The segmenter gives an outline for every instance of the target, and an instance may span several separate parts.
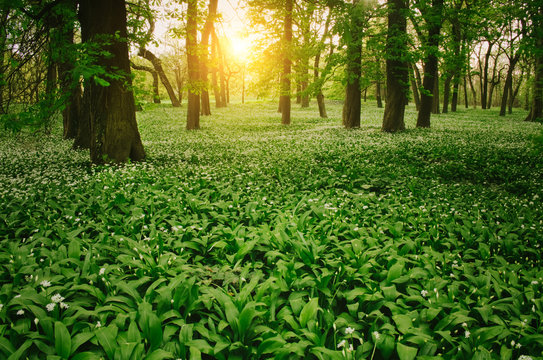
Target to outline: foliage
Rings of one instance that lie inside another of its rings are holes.
[[[90,359],[243,358],[442,358],[455,359],[490,358],[517,359],[520,355],[541,356],[543,349],[542,255],[540,247],[543,236],[543,160],[529,149],[541,126],[520,121],[521,115],[507,121],[498,121],[497,111],[461,110],[456,115],[435,117],[433,129],[414,129],[416,111],[408,106],[406,124],[410,130],[396,136],[379,132],[383,110],[365,108],[361,130],[343,130],[339,124],[341,106],[328,104],[329,120],[317,119],[315,108],[293,110],[293,124],[287,129],[278,124],[275,104],[252,104],[215,110],[213,116],[202,119],[202,132],[183,132],[184,109],[151,105],[138,117],[149,160],[144,163],[97,167],[89,165],[87,153],[70,151],[70,142],[58,140],[60,135],[38,138],[21,133],[16,140],[7,134],[0,134],[0,358]]]

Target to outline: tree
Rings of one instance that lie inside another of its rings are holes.
[[[543,122],[543,3],[533,0],[528,2],[525,8],[532,23],[531,29],[531,33],[529,38],[531,42],[529,48],[530,54],[534,59],[534,79],[532,93],[532,98],[530,111],[525,120],[528,121],[536,121]]]
[[[203,87],[201,93],[201,115],[211,115],[208,87],[208,66],[210,50],[209,49],[209,41],[212,31],[214,31],[214,22],[217,12],[218,0],[210,0],[208,7],[208,15],[203,29],[201,41],[201,79]]]
[[[283,70],[281,76],[281,84],[280,107],[282,118],[282,125],[289,125],[291,121],[291,100],[290,96],[291,88],[291,82],[290,78],[291,74],[291,64],[292,30],[292,24],[293,0],[286,0],[285,7],[284,21],[283,54]]]
[[[200,103],[200,86],[199,63],[197,36],[198,0],[187,0],[188,5],[187,10],[187,27],[186,38],[187,56],[188,78],[188,100],[187,121],[186,126],[187,130],[199,129]]]
[[[156,105],[161,103],[159,89],[159,76],[157,71],[153,68],[147,66],[141,65],[136,64],[131,62],[131,66],[136,70],[143,71],[150,73],[153,79],[153,85],[152,83],[153,93],[153,101]]]
[[[361,91],[360,87],[361,69],[362,37],[363,21],[362,23],[363,13],[363,4],[360,3],[360,0],[353,0],[351,11],[349,17],[350,21],[345,30],[350,41],[347,42],[346,75],[346,92],[342,115],[343,124],[345,128],[356,128],[360,127],[361,109]]]
[[[96,65],[103,69],[108,80],[100,78],[97,73],[86,82],[83,98],[84,113],[90,126],[90,148],[91,160],[98,164],[109,162],[139,161],[145,159],[145,154],[136,122],[134,97],[131,88],[130,64],[128,55],[127,32],[127,16],[124,0],[80,0],[79,19],[81,26],[81,38],[84,43],[92,43],[99,47],[99,52],[96,56]]]
[[[418,127],[430,127],[430,120],[433,103],[434,91],[438,67],[438,53],[439,39],[441,28],[442,11],[443,7],[443,0],[432,0],[431,5],[424,1],[419,1],[417,4],[427,28],[427,36],[422,39],[425,54],[424,67],[424,75],[421,92],[421,102],[416,125]]]
[[[388,132],[393,132],[405,130],[404,114],[407,101],[407,94],[409,90],[409,82],[408,63],[406,58],[407,50],[407,40],[406,36],[407,24],[406,14],[407,8],[405,0],[388,0],[387,4],[388,8],[388,30],[386,44],[386,60],[387,88],[386,101],[382,126],[382,130]]]

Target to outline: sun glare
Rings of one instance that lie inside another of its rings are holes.
[[[233,55],[238,58],[238,59],[243,60],[247,58],[249,54],[249,50],[251,45],[250,41],[248,38],[236,37],[232,37],[230,40],[231,47]]]

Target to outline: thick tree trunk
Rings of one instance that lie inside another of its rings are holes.
[[[290,97],[291,87],[291,82],[290,78],[291,72],[291,60],[290,47],[292,42],[293,0],[286,0],[285,8],[284,29],[283,58],[283,68],[281,80],[281,88],[280,103],[282,118],[281,123],[288,126],[291,122],[291,101]]]
[[[417,119],[416,127],[430,127],[430,120],[433,102],[433,96],[438,65],[437,50],[439,43],[439,36],[441,28],[441,23],[443,0],[432,0],[432,8],[429,10],[430,14],[424,14],[427,22],[429,22],[429,29],[425,62],[423,86],[424,90],[421,94],[421,104]]]
[[[360,0],[353,0],[352,12],[350,22],[352,40],[347,45],[347,54],[346,77],[347,82],[345,99],[342,116],[343,124],[345,128],[359,128],[361,120],[361,91],[360,87],[361,69],[361,64],[362,42],[360,36],[360,31],[361,27],[359,16],[355,8],[359,5]]]
[[[199,62],[197,40],[197,30],[198,4],[198,0],[188,0],[187,15],[187,31],[186,38],[187,56],[188,78],[188,104],[186,129],[191,130],[200,129],[199,119],[200,113],[199,109],[200,103],[199,95],[200,91],[199,80],[200,82],[199,67]]]
[[[531,108],[529,113],[525,120],[528,121],[532,121],[543,122],[543,52],[539,50],[538,54],[536,56],[534,71],[534,80],[532,94]],[[542,49],[543,49],[543,39],[540,34],[540,37],[537,42],[539,49]],[[540,13],[543,12],[541,9]]]
[[[162,83],[165,87],[171,101],[173,107],[180,107],[181,105],[165,72],[163,68],[161,60],[155,55],[151,52],[143,48],[142,47],[139,51],[138,55],[142,57],[151,62],[155,70],[158,74]]]
[[[382,126],[382,131],[393,132],[405,130],[405,124],[404,120],[405,110],[409,88],[409,65],[406,60],[405,55],[407,47],[407,39],[405,35],[407,25],[406,16],[406,5],[405,0],[390,0],[387,2],[388,10],[388,31],[386,43],[386,54],[387,94]]]
[[[511,88],[511,93],[508,100],[508,113],[511,114],[512,114],[513,111],[512,110],[514,102],[517,96],[519,91],[522,84],[523,78],[523,73],[521,73],[521,75],[516,87],[513,89],[512,85]]]
[[[101,43],[106,39],[105,43],[101,44],[102,49],[111,55],[99,57],[97,61],[108,73],[116,73],[114,78],[108,78],[109,86],[100,86],[91,78],[86,84],[83,103],[90,117],[90,155],[93,162],[99,164],[106,162],[123,162],[128,160],[139,161],[145,159],[145,154],[136,122],[134,97],[131,88],[130,65],[128,55],[125,0],[80,0],[79,17],[81,28],[81,34],[83,42]]]
[[[86,80],[84,83],[84,90],[83,95],[80,102],[81,106],[78,119],[77,130],[76,137],[75,135],[73,146],[74,149],[90,149],[91,145],[91,108],[90,97],[88,93],[90,90],[91,84],[89,83],[93,80]]]

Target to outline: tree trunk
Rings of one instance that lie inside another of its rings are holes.
[[[352,40],[347,45],[347,54],[346,77],[347,82],[345,99],[342,116],[343,124],[345,128],[359,128],[361,119],[361,91],[360,87],[361,69],[361,63],[362,43],[360,33],[362,27],[356,7],[359,6],[360,0],[353,0],[352,12],[350,22]]]
[[[224,63],[224,57],[222,51],[221,45],[219,41],[218,37],[215,31],[213,29],[212,34],[212,40],[215,46],[216,62],[218,65],[216,69],[215,69],[218,74],[218,83],[216,95],[216,107],[227,107],[226,88],[225,78]],[[213,81],[217,82],[217,78]]]
[[[82,93],[79,79],[74,79],[72,73],[74,66],[74,62],[71,56],[67,53],[62,53],[58,68],[59,72],[59,78],[61,93],[66,95],[66,100],[65,107],[62,112],[63,122],[63,139],[74,139],[77,137],[81,108],[81,99]],[[68,45],[73,44],[74,40],[75,16],[78,4],[69,0],[64,0],[65,7],[72,13],[74,17],[71,22],[67,15],[61,19],[60,35],[64,44]]]
[[[128,55],[127,30],[125,0],[80,0],[79,17],[81,28],[82,42],[91,42],[100,44],[102,49],[111,55],[98,57],[97,65],[102,66],[108,74],[116,73],[114,78],[108,78],[109,86],[99,86],[93,78],[86,83],[83,105],[87,106],[86,110],[90,116],[90,153],[93,163],[100,164],[106,162],[123,162],[128,160],[139,161],[145,159],[145,154],[136,122],[134,97],[131,88],[130,64]]]
[[[439,36],[441,28],[441,23],[443,0],[432,0],[432,6],[428,14],[423,15],[429,24],[428,39],[426,46],[426,56],[424,68],[424,74],[423,87],[424,91],[421,92],[421,104],[417,119],[416,127],[430,127],[430,120],[433,102],[434,85],[436,81],[435,77],[437,73],[438,63],[438,59],[436,54],[439,43]]]
[[[293,0],[286,0],[285,8],[284,29],[283,58],[283,68],[281,80],[281,88],[280,103],[282,118],[281,123],[288,126],[291,122],[291,101],[290,97],[291,87],[291,82],[290,78],[291,74],[291,60],[290,47],[292,42]]]
[[[376,81],[375,91],[377,106],[379,108],[383,108],[382,98],[381,93],[381,81],[379,80]]]
[[[421,85],[420,84],[420,74],[416,65],[417,64],[409,64],[411,70],[411,74],[410,78],[413,96],[417,112],[418,111],[420,110],[420,94],[419,89]]]
[[[433,101],[432,106],[432,113],[435,114],[439,114],[440,112],[440,101],[439,80],[439,73],[437,69],[434,78]]]
[[[387,4],[388,8],[388,31],[386,43],[386,54],[387,94],[382,126],[382,131],[393,132],[405,130],[405,124],[404,120],[405,110],[409,88],[409,65],[405,59],[405,55],[407,48],[407,40],[405,36],[407,24],[406,17],[406,4],[405,0],[388,0]]]
[[[325,106],[324,97],[322,90],[322,86],[324,79],[320,79],[319,70],[320,65],[321,53],[324,47],[325,41],[328,36],[329,31],[329,27],[331,19],[331,10],[326,19],[324,32],[320,43],[323,48],[319,48],[315,56],[314,63],[314,82],[318,87],[316,93],[317,93],[316,98],[319,111],[319,116],[322,118],[327,118],[327,114]],[[332,43],[330,45],[331,52],[333,48]]]
[[[484,66],[480,75],[481,80],[482,78],[481,95],[481,108],[484,109],[490,108],[488,101],[488,83],[489,85],[488,79],[489,61],[491,53],[494,43],[489,41],[488,40],[489,45],[485,57]]]
[[[445,80],[444,83],[444,92],[443,105],[442,112],[444,113],[448,113],[450,90],[452,79],[451,75],[448,75]]]
[[[203,87],[201,94],[201,115],[211,115],[209,96],[208,66],[210,50],[209,49],[209,41],[213,28],[213,24],[216,16],[218,0],[209,0],[208,11],[208,15],[202,32],[201,43],[201,75],[201,79]]]
[[[469,107],[468,91],[467,80],[465,75],[463,80],[464,96],[464,104],[466,109],[470,108]],[[475,96],[475,91],[474,94]],[[475,97],[474,100],[475,102]]]
[[[200,89],[199,83],[200,79],[199,70],[199,64],[197,38],[197,30],[198,4],[198,0],[187,0],[187,30],[186,37],[187,57],[188,79],[188,104],[186,130],[193,130],[201,128],[199,122],[200,111],[199,107],[200,103],[199,97]]]
[[[531,108],[529,114],[524,121],[543,122],[543,52],[539,51],[537,55],[535,55],[536,58],[534,70],[534,81],[532,89],[532,97]],[[540,34],[540,37],[537,42],[539,49],[543,49],[543,39]]]
[[[519,91],[522,84],[523,78],[523,72],[522,72],[516,87],[513,90],[513,86],[510,87],[511,93],[508,100],[508,113],[511,114],[512,114],[512,110],[514,102],[517,96]]]
[[[178,98],[177,98],[172,86],[163,68],[161,60],[152,53],[144,48],[140,48],[138,55],[142,57],[151,62],[155,70],[158,74],[160,79],[166,90],[172,103],[172,107],[180,107],[181,105]]]
[[[513,71],[519,59],[519,55],[516,55],[511,59],[506,77],[506,80],[504,86],[501,102],[500,111],[499,116],[505,116],[506,114],[507,106],[509,95],[512,94]]]
[[[179,66],[175,68],[175,73],[177,92],[177,96],[180,103],[181,105],[182,103],[183,93],[184,81],[184,77],[182,74],[181,69]]]

